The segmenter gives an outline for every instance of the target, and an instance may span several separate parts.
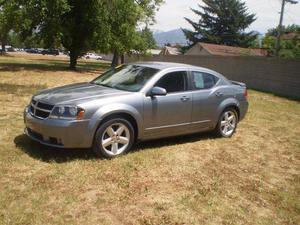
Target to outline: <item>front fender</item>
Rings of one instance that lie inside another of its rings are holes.
[[[113,103],[115,104],[110,104],[103,106],[96,111],[91,118],[89,124],[88,128],[90,133],[93,134],[95,133],[98,127],[102,120],[108,116],[119,113],[124,113],[128,114],[133,117],[136,121],[138,127],[138,131],[139,131],[138,137],[140,136],[140,132],[143,130],[142,125],[142,117],[141,115],[136,108],[132,107],[132,106],[120,103]]]

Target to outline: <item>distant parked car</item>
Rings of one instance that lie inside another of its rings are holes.
[[[42,51],[41,54],[46,55],[52,55],[56,56],[59,55],[59,50],[55,49],[46,49]]]
[[[64,50],[61,52],[65,55],[70,56],[70,51]]]
[[[7,48],[7,52],[16,52],[16,49],[12,47],[8,47],[10,48]]]
[[[102,58],[103,57],[99,55],[94,53],[87,53],[82,57],[86,59],[90,59],[101,60]]]
[[[25,50],[22,48],[15,48],[15,51],[19,52],[23,52]]]
[[[245,116],[248,110],[247,89],[245,84],[228,80],[220,74],[209,69],[181,64],[149,62],[125,65],[108,71],[91,82],[70,85],[42,91],[33,96],[31,102],[24,110],[25,132],[30,138],[46,145],[62,148],[92,148],[96,154],[111,158],[118,156],[127,152],[137,140],[145,140],[182,135],[212,130],[220,137],[231,137],[234,133],[238,124]]]
[[[38,54],[39,52],[39,50],[35,48],[28,48],[30,49],[25,49],[25,52],[33,54]]]

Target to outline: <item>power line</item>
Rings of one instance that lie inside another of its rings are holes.
[[[297,24],[296,23],[292,17],[290,16],[292,15],[287,9],[286,11],[287,15],[292,22],[293,24]]]

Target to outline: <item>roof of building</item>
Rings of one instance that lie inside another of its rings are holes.
[[[159,55],[162,50],[160,49],[149,49],[148,48],[147,53],[149,53],[153,55]]]
[[[181,54],[178,48],[166,46],[161,50],[161,53],[159,54],[164,55],[179,55]]]
[[[290,32],[292,33],[287,33],[282,35],[282,39],[285,40],[300,40],[300,34],[295,32]]]
[[[223,45],[211,44],[199,42],[193,47],[191,48],[199,48],[199,53],[202,49],[203,48],[204,49],[212,55],[227,56],[267,56],[267,51],[262,49],[253,49],[247,48],[235,47]],[[185,53],[188,54],[188,53],[189,52]]]

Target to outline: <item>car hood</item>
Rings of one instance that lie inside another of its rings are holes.
[[[77,104],[94,99],[104,98],[129,94],[129,92],[127,92],[98,85],[90,83],[80,83],[74,84],[51,89],[44,90],[35,95],[34,98],[35,100],[40,101],[47,103],[54,104]]]

